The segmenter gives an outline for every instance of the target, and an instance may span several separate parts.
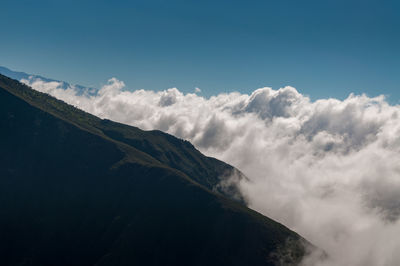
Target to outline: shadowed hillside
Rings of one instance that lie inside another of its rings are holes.
[[[285,227],[245,207],[235,187],[217,190],[219,182],[233,171],[232,167],[215,159],[204,156],[189,143],[159,131],[145,131],[106,120],[102,120],[8,78],[0,75],[0,255],[1,265],[275,265],[278,254],[287,243],[291,243],[286,260],[298,261],[304,253],[303,239]]]

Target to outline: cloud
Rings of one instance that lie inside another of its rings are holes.
[[[184,95],[175,88],[171,88],[173,89],[168,89],[168,90],[163,92],[161,96],[159,101],[159,105],[162,107],[164,107],[172,105],[177,102],[178,98],[183,96]]]
[[[132,91],[124,90],[124,83],[112,77],[97,93],[84,93],[73,87],[64,88],[56,82],[45,82],[38,79],[21,80],[35,89],[50,94],[95,115],[146,129],[160,129],[190,141],[205,154],[219,158],[239,168],[250,180],[238,181],[241,190],[249,201],[250,207],[285,224],[327,252],[329,258],[314,260],[312,255],[303,263],[307,265],[375,266],[400,265],[400,163],[400,107],[389,105],[382,96],[372,98],[365,95],[351,95],[344,100],[330,99],[321,99],[313,102],[294,88],[286,87],[276,90],[269,88],[261,88],[248,95],[235,92],[216,95],[207,99],[194,93],[184,94],[175,88],[157,92],[141,90]]]

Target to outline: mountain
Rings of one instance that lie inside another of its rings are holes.
[[[0,66],[0,74],[19,81],[27,81],[31,82],[38,81],[38,80],[46,82],[46,83],[51,82],[55,82],[57,83],[59,88],[66,89],[73,87],[74,87],[78,95],[84,94],[84,93],[88,95],[94,95],[97,91],[96,89],[92,88],[85,87],[80,85],[73,85],[66,82],[47,78],[39,75],[30,74],[23,72],[14,71],[2,66]]]
[[[248,208],[243,204],[244,200],[234,186],[226,187],[218,185],[232,174],[244,177],[232,167],[218,160],[204,156],[189,143],[159,131],[143,131],[137,128],[98,118],[73,107],[48,95],[33,90],[15,80],[0,74],[0,265],[226,265],[282,265],[299,262],[306,252],[304,246],[309,244],[301,237],[282,225]]]

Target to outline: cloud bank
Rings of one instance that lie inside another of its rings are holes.
[[[146,130],[159,129],[190,141],[205,154],[216,157],[235,166],[247,175],[250,180],[239,184],[241,190],[249,200],[249,207],[283,223],[326,251],[329,257],[323,260],[314,260],[312,255],[304,261],[304,265],[337,266],[373,266],[400,265],[400,152],[400,106],[389,105],[383,96],[372,98],[365,95],[351,95],[345,100],[323,99],[313,102],[290,86],[275,90],[268,88],[257,89],[250,95],[238,93],[220,94],[207,99],[194,93],[184,94],[175,88],[159,92],[140,90],[132,91],[124,90],[124,83],[112,77],[97,93],[85,93],[75,87],[64,88],[57,82],[48,82],[35,78],[21,80],[37,90],[50,94],[97,116],[136,126]]]

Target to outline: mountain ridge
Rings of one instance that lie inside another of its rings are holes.
[[[292,260],[299,261],[306,251],[302,244],[306,241],[282,225],[244,206],[242,197],[233,202],[230,193],[214,190],[220,174],[234,168],[217,160],[203,156],[189,143],[158,131],[147,132],[136,128],[100,119],[45,94],[37,92],[16,81],[0,75],[0,111],[2,128],[1,137],[1,183],[0,210],[2,214],[0,221],[0,254],[5,256],[6,265],[49,265],[53,264],[66,265],[73,262],[77,265],[128,265],[134,263],[144,263],[148,265],[248,265],[275,265],[270,256],[290,239],[295,242]],[[52,249],[55,255],[45,255]],[[184,163],[179,160],[186,156]],[[65,249],[72,251],[66,255]],[[116,131],[120,136],[114,137]]]

